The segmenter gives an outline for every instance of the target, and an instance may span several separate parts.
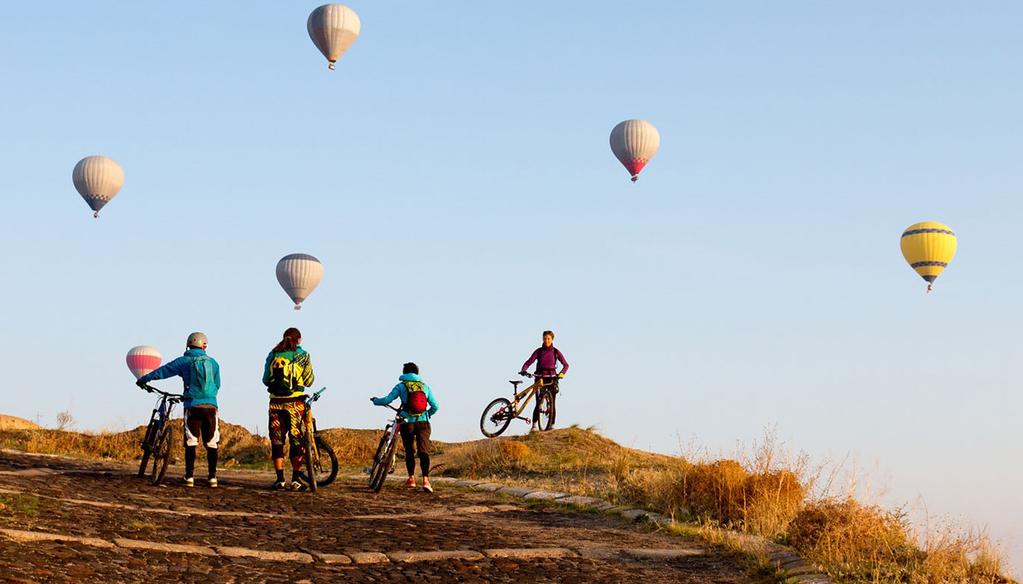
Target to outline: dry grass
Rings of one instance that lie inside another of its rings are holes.
[[[862,504],[850,497],[836,498],[828,496],[833,476],[819,489],[824,467],[811,468],[805,457],[788,458],[771,435],[735,459],[710,459],[705,456],[672,457],[625,448],[590,430],[571,428],[521,436],[452,444],[435,443],[434,466],[441,474],[504,481],[606,499],[616,504],[646,507],[692,524],[681,529],[749,558],[752,570],[766,576],[771,571],[752,534],[795,546],[808,560],[824,567],[836,582],[859,582],[928,584],[960,582],[1006,584],[1001,554],[983,534],[943,526],[916,533],[902,510],[890,511]],[[127,432],[93,434],[52,430],[0,430],[0,447],[40,453],[137,461],[143,426]],[[269,463],[269,442],[233,424],[221,422],[221,459],[226,466],[266,467]],[[378,430],[333,429],[321,431],[345,466],[364,466],[370,463],[380,435]],[[175,433],[180,438],[181,420],[175,420]],[[0,501],[8,509],[17,502]],[[180,457],[180,439],[174,444]]]

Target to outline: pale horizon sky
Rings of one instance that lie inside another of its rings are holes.
[[[125,429],[145,422],[152,400],[134,387],[123,356],[134,345],[151,343],[172,359],[191,330],[204,330],[223,371],[222,416],[227,421],[265,429],[265,393],[259,381],[264,356],[288,325],[301,328],[326,394],[317,411],[322,426],[377,427],[388,415],[367,401],[393,385],[405,360],[418,362],[441,403],[434,434],[441,440],[476,439],[482,406],[500,394],[548,327],[572,365],[559,400],[559,425],[592,426],[627,446],[674,454],[682,440],[725,454],[773,429],[788,448],[822,460],[855,459],[892,506],[924,499],[930,514],[961,518],[1003,541],[1017,567],[1023,566],[1023,518],[1018,367],[1023,275],[1019,272],[1023,134],[1023,5],[1011,2],[715,3],[519,3],[513,11],[485,3],[348,3],[362,18],[362,36],[331,73],[304,31],[311,4],[256,1],[159,5],[101,2],[10,5],[0,26],[4,87],[0,124],[7,284],[0,293],[1,349],[20,375],[0,400],[0,412],[54,424],[57,412],[70,410],[82,429]],[[923,219],[945,222],[957,232],[960,252],[930,294],[898,252],[901,230]],[[90,153],[112,156],[126,171],[125,187],[95,221],[70,182],[73,164]],[[634,186],[611,153],[606,139],[614,124],[638,116],[659,128],[663,146]],[[326,265],[324,281],[297,314],[273,277],[276,259],[293,252],[311,253]]]

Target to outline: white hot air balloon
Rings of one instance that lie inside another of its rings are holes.
[[[298,253],[288,255],[280,259],[276,267],[276,276],[282,288],[295,303],[295,310],[301,310],[301,304],[313,291],[321,281],[324,270],[322,263],[316,258],[310,255]]]
[[[328,61],[328,69],[334,70],[336,61],[352,46],[360,34],[361,24],[359,17],[353,10],[341,4],[325,4],[315,9],[307,19],[307,31],[312,41]]]
[[[137,379],[161,366],[162,356],[158,350],[150,346],[136,346],[129,350],[126,356],[126,362],[130,371]]]
[[[614,154],[631,175],[631,181],[636,182],[641,171],[658,150],[660,143],[659,132],[652,124],[644,120],[634,119],[621,122],[612,129],[610,136],[610,145]]]
[[[94,212],[94,217],[98,217],[100,209],[116,196],[123,185],[125,179],[123,169],[112,159],[105,156],[88,156],[79,161],[73,169],[72,177],[75,188]]]

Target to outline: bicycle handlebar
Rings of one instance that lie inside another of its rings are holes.
[[[327,387],[324,387],[319,390],[313,393],[307,400],[308,403],[311,403],[317,401],[322,393],[326,391]]]
[[[382,407],[386,407],[400,414],[401,413],[401,409],[390,404],[378,404]],[[370,399],[372,403],[373,398],[370,398]],[[379,405],[377,404],[373,403],[375,404],[373,405]]]
[[[156,393],[169,398],[183,398],[183,394],[174,394],[163,391],[157,388],[147,384],[146,384],[141,388],[150,393]]]

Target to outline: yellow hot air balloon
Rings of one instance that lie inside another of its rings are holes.
[[[901,250],[906,260],[910,265],[928,284],[927,292],[930,292],[934,281],[944,270],[952,260],[957,250],[957,240],[955,234],[948,226],[941,223],[928,221],[914,224],[905,229],[900,242]]]

